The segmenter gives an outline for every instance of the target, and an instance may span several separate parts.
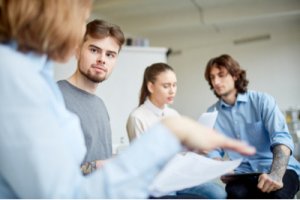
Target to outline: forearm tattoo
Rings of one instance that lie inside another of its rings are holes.
[[[92,162],[88,162],[84,164],[81,166],[81,170],[84,175],[87,175],[91,173],[97,169],[96,166],[96,161],[90,161]]]
[[[273,161],[271,170],[271,174],[272,174],[278,177],[282,178],[285,173],[288,163],[290,155],[290,150],[284,145],[276,145],[273,149]]]

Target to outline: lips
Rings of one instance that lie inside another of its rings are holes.
[[[168,97],[167,100],[169,101],[173,101],[174,99],[174,97]]]
[[[105,66],[97,65],[92,65],[93,66],[91,67],[97,71],[102,71],[107,72],[107,68],[103,67]]]
[[[214,90],[218,91],[222,90],[223,87],[221,86],[219,86],[214,88],[216,89]]]

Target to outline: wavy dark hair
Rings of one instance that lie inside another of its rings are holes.
[[[146,68],[144,72],[144,74],[142,86],[140,91],[139,106],[143,104],[148,96],[150,95],[150,91],[148,90],[147,83],[150,82],[154,84],[158,75],[169,70],[174,72],[173,68],[165,63],[154,63]]]
[[[235,85],[235,89],[236,87],[238,93],[243,93],[247,92],[247,87],[249,82],[246,78],[246,71],[240,68],[240,64],[229,55],[225,54],[224,54],[217,57],[210,59],[207,64],[205,72],[205,78],[208,82],[210,86],[210,89],[213,90],[213,86],[211,81],[210,78],[210,73],[213,67],[217,67],[219,69],[223,68],[227,69],[228,73],[230,73],[232,77],[236,77]],[[214,91],[214,94],[219,98],[221,97]]]

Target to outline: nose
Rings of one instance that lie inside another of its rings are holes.
[[[99,55],[98,53],[97,60],[97,64],[105,64],[106,60],[105,62],[105,54],[104,53],[100,53]]]
[[[177,89],[177,87],[176,86],[172,86],[171,88],[170,86],[169,94],[175,94]]]
[[[211,81],[213,85],[219,85],[221,82],[221,78],[217,76],[215,77],[211,80]]]

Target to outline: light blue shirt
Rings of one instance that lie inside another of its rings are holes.
[[[226,152],[228,156],[232,160],[234,159],[243,158],[243,163],[235,170],[238,172],[253,172],[257,171],[269,173],[273,158],[272,149],[275,145],[282,144],[288,147],[292,152],[294,148],[293,142],[283,115],[279,109],[273,97],[264,93],[250,91],[243,94],[238,94],[236,102],[233,106],[226,104],[222,99],[208,109],[209,112],[217,110],[218,114],[215,125],[215,129],[230,137],[244,141],[256,148],[256,155],[245,157],[235,152],[229,151],[224,151],[220,148],[209,153],[209,157],[223,157]],[[288,165],[288,169],[293,169],[300,176],[300,163],[291,155]]]
[[[169,130],[161,124],[157,124],[146,133],[123,154],[109,162],[103,168],[88,176],[83,176],[80,169],[80,165],[86,152],[83,135],[78,118],[65,108],[63,98],[52,76],[52,66],[47,57],[29,53],[25,54],[16,51],[16,44],[0,45],[0,92],[1,96],[0,111],[0,198],[134,198],[145,198],[149,196],[148,186],[165,163],[181,150],[181,146],[179,142]]]

